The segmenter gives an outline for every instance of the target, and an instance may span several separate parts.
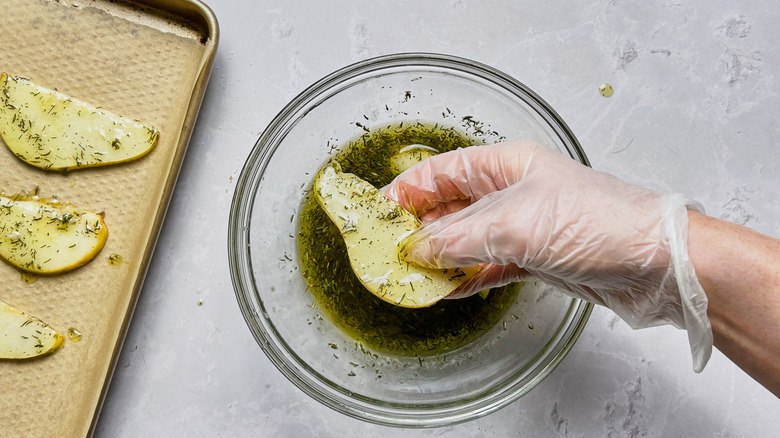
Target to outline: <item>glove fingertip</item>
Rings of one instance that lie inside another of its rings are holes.
[[[439,268],[437,260],[434,256],[434,253],[430,239],[424,238],[416,233],[412,233],[401,242],[399,249],[400,254],[402,259],[420,266],[428,268]]]

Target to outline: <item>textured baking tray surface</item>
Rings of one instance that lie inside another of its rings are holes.
[[[0,191],[10,194],[39,188],[41,197],[52,197],[104,213],[109,233],[108,243],[96,259],[84,267],[64,275],[40,278],[29,285],[14,268],[0,261],[0,299],[38,317],[64,333],[72,326],[84,335],[80,343],[67,340],[57,354],[29,361],[0,361],[0,436],[87,436],[99,407],[140,288],[194,121],[216,47],[197,12],[176,17],[184,2],[161,2],[158,9],[142,8],[119,2],[86,1],[0,0],[0,71],[27,78],[37,83],[155,127],[160,131],[159,143],[151,153],[137,161],[119,165],[60,173],[40,171],[15,158],[0,139]],[[109,264],[109,256],[117,254],[123,259],[118,265]]]

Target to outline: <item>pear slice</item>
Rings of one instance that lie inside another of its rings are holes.
[[[158,131],[139,122],[109,112],[55,91],[41,87],[24,78],[12,77],[4,73],[0,77],[0,135],[9,149],[20,159],[34,166],[44,169],[64,171],[124,162],[139,158],[147,153],[158,143]]]
[[[52,199],[44,200],[34,196],[26,196],[22,195],[11,197],[0,195],[0,258],[23,271],[35,274],[53,274],[68,271],[79,267],[91,261],[102,249],[108,237],[108,230],[104,222],[102,213],[97,213]]]
[[[397,153],[390,157],[389,162],[390,165],[398,174],[425,160],[426,159],[438,154],[438,151],[429,146],[418,144],[411,144],[400,149]]]
[[[353,174],[341,172],[340,167],[334,163],[325,167],[316,175],[314,186],[316,199],[339,229],[346,244],[351,265],[357,276],[367,289],[383,300],[400,306],[413,308],[430,306],[449,294],[479,271],[479,266],[444,270],[430,269],[411,264],[400,257],[399,246],[403,238],[421,225],[418,219],[396,202],[386,197],[375,187]]]
[[[64,336],[44,322],[0,301],[0,359],[25,359],[55,352],[63,344]]]

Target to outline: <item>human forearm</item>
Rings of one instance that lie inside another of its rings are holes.
[[[780,397],[780,261],[780,241],[728,222],[716,219],[694,212],[689,212],[689,224],[688,251],[700,282],[708,297],[708,315],[712,325],[714,345],[745,371],[775,394]]]

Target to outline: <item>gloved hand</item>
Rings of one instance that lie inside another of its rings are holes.
[[[697,279],[687,252],[688,208],[700,211],[701,205],[678,194],[662,194],[626,183],[610,175],[596,171],[530,140],[523,140],[484,146],[475,146],[434,156],[403,172],[383,192],[420,217],[425,224],[409,236],[402,245],[402,255],[410,261],[427,267],[450,268],[481,264],[486,267],[479,275],[454,292],[451,298],[467,296],[483,289],[535,276],[575,296],[608,307],[634,328],[668,324],[687,330],[696,372],[703,370],[711,354],[712,334],[707,313],[707,298]]]

